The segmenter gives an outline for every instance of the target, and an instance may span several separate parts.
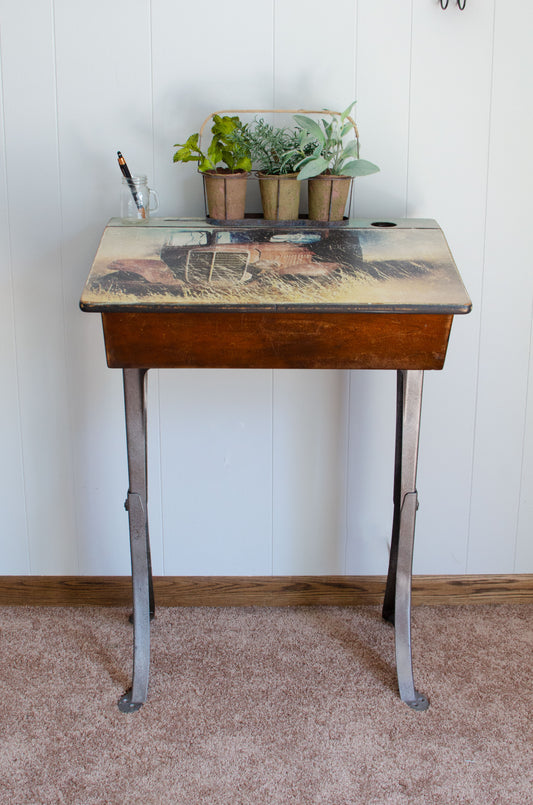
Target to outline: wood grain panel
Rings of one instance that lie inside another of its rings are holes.
[[[156,605],[169,607],[178,606],[279,606],[324,605],[342,606],[375,605],[381,603],[385,587],[385,576],[232,576],[172,577],[154,577]],[[0,606],[32,605],[37,606],[131,606],[131,582],[129,577],[31,576],[0,576]],[[452,605],[533,603],[533,574],[510,575],[413,576],[413,605]]]
[[[265,312],[242,313],[236,312],[188,312],[174,313],[115,312],[102,314],[108,365],[115,368],[176,367],[231,368],[440,369],[443,365],[453,316],[434,314],[400,314]]]

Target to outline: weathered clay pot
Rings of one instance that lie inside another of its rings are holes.
[[[245,215],[245,207],[248,173],[243,171],[232,173],[227,169],[220,169],[216,171],[207,171],[203,174],[207,199],[208,213],[211,218],[221,220],[228,220],[243,219]]]
[[[301,184],[296,178],[296,173],[281,175],[270,175],[258,172],[264,219],[269,220],[293,220],[298,219]]]
[[[324,221],[342,221],[353,177],[322,174],[308,181],[309,219]]]

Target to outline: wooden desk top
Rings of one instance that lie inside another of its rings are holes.
[[[236,311],[342,313],[426,313],[455,315],[470,312],[471,304],[441,229],[435,221],[423,219],[395,219],[384,224],[358,219],[338,224],[305,221],[283,224],[255,219],[215,226],[204,219],[153,219],[138,224],[112,218],[105,230],[80,301],[81,310],[106,313],[149,312]]]

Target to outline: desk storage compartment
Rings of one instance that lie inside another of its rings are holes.
[[[254,311],[211,311],[173,312],[102,312],[108,366],[112,368],[324,368],[347,369],[439,369],[443,367],[453,316],[445,314]]]

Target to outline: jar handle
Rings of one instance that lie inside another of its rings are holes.
[[[156,212],[159,208],[159,197],[157,191],[153,190],[154,189],[149,188],[149,212]],[[152,205],[152,200],[153,198],[156,204]]]

